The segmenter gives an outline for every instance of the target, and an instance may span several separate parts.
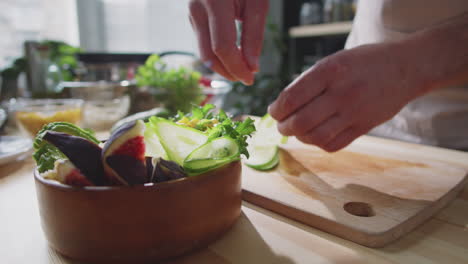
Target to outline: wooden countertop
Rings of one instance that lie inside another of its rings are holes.
[[[242,208],[243,213],[236,225],[222,238],[204,250],[167,262],[171,263],[302,263],[464,263],[468,263],[468,186],[457,199],[427,222],[396,242],[382,249],[370,249],[298,223],[245,202]],[[61,256],[47,246],[47,242],[41,230],[32,170],[34,165],[31,159],[15,163],[0,168],[0,263],[33,263],[37,264],[50,263],[77,263]]]

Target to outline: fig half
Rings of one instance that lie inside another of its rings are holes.
[[[151,182],[152,177],[154,168],[153,163],[153,157],[147,156],[145,157],[146,169],[146,173],[149,180]]]
[[[48,171],[41,174],[45,179],[51,179],[71,186],[75,186],[82,187],[95,185],[86,177],[68,160],[57,160],[54,164],[54,169]]]
[[[43,138],[45,140],[59,149],[81,173],[95,185],[104,185],[103,168],[100,158],[102,150],[98,145],[81,137],[70,135],[70,134],[52,131],[47,131]]]
[[[144,137],[143,135],[145,128],[143,121],[139,120],[138,121],[129,123],[118,128],[110,137],[106,142],[102,151],[102,160],[106,178],[111,184],[120,185],[128,185],[143,184],[148,182],[148,176],[146,168],[145,151]]]
[[[151,179],[151,181],[157,183],[172,180],[183,178],[187,176],[184,170],[181,166],[176,163],[172,161],[165,160],[161,158],[154,158],[153,161],[153,165],[154,167]]]

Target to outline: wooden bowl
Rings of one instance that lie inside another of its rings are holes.
[[[241,209],[241,162],[233,162],[219,169],[197,176],[162,183],[129,187],[88,187],[80,188],[62,185],[43,179],[36,170],[34,174],[42,226],[50,246],[62,254],[71,258],[88,262],[111,263],[141,263],[152,262],[177,256],[208,245],[230,229],[240,215]]]

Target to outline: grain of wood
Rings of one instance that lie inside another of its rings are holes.
[[[243,184],[245,200],[325,231],[370,247],[382,247],[408,232],[422,223],[452,200],[466,186],[468,169],[460,164],[462,160],[468,160],[468,153],[446,150],[424,146],[365,137],[357,141],[344,150],[330,154],[312,146],[303,144],[293,139],[281,146],[280,157],[280,164],[276,169],[266,172],[260,172],[244,166]],[[461,215],[454,219],[448,219],[458,224],[463,223],[466,219]],[[457,217],[456,211],[449,215]]]
[[[468,211],[465,209],[468,208],[468,201],[466,200],[460,199],[456,199],[451,203],[442,211],[436,215],[434,217],[438,219],[454,225],[456,225],[468,231]]]

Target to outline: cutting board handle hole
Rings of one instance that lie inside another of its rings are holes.
[[[375,213],[371,205],[367,203],[361,202],[349,202],[344,204],[343,209],[349,214],[361,217],[370,217],[375,216]]]

